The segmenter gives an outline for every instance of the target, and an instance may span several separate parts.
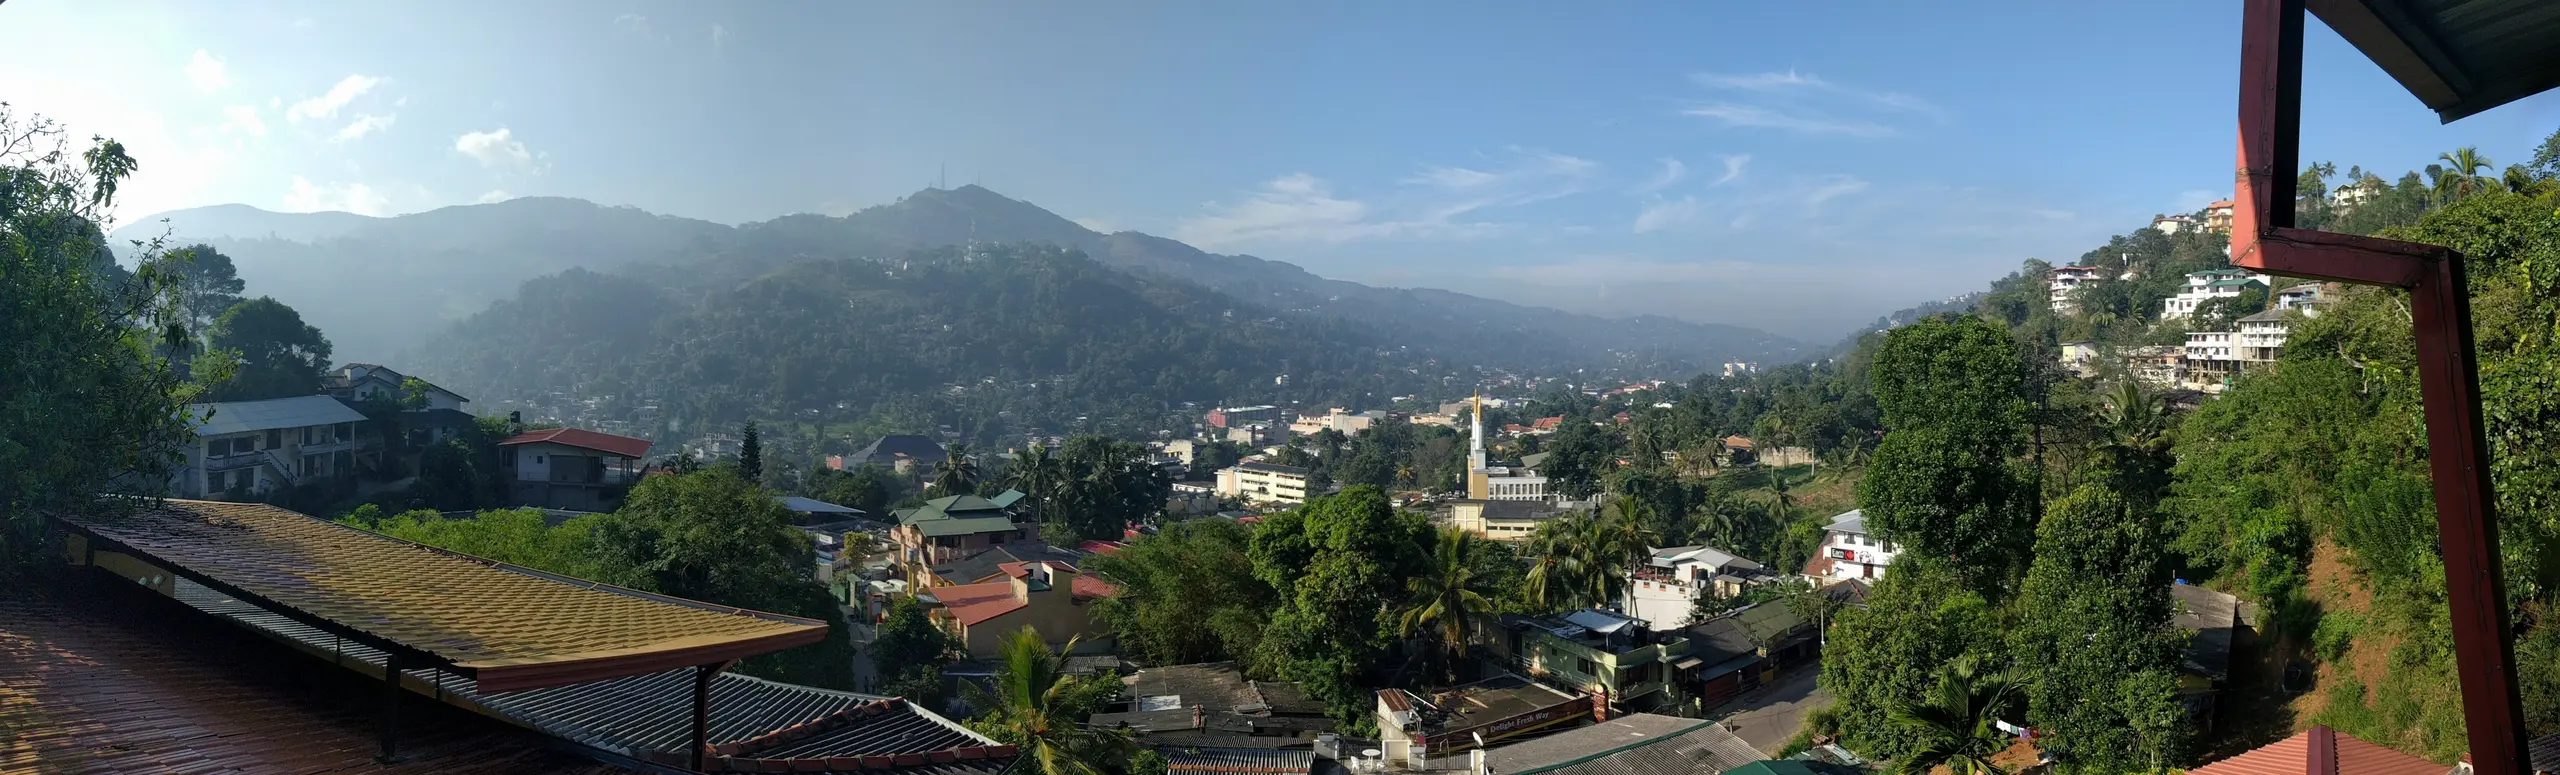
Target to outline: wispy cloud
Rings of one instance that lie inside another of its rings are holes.
[[[474,202],[478,204],[486,204],[500,202],[514,198],[512,194],[504,190],[491,190],[481,195]]]
[[[645,40],[656,41],[663,41],[669,39],[656,30],[651,20],[644,16],[633,14],[620,14],[612,20],[611,25],[618,30]]]
[[[1598,162],[1568,155],[1513,147],[1474,166],[1429,165],[1400,180],[1377,201],[1337,193],[1328,181],[1300,171],[1267,182],[1231,201],[1206,203],[1201,213],[1177,223],[1175,237],[1205,247],[1242,244],[1306,242],[1335,243],[1375,239],[1471,239],[1508,231],[1513,225],[1482,220],[1480,212],[1561,198],[1586,190],[1599,171]]]
[[[220,132],[236,130],[252,136],[265,136],[267,129],[254,106],[227,106],[221,110],[227,119],[219,128]]]
[[[1710,185],[1721,186],[1740,178],[1752,158],[1749,154],[1722,155],[1721,160],[1724,166],[1724,173]]]
[[[513,139],[510,129],[502,127],[492,131],[467,133],[458,137],[455,144],[456,150],[480,161],[485,167],[530,167],[536,157],[524,143]]]
[[[1693,73],[1691,81],[1710,90],[1751,96],[1703,101],[1682,108],[1681,114],[1719,121],[1726,126],[1773,129],[1807,134],[1858,137],[1888,137],[1902,130],[1885,119],[1915,116],[1944,125],[1951,118],[1945,110],[1919,97],[1899,92],[1866,90],[1831,82],[1813,74],[1791,71],[1735,74]]]
[[[211,94],[229,86],[231,82],[225,62],[211,55],[205,49],[197,49],[182,70],[188,80],[201,92]]]
[[[298,122],[307,118],[320,119],[333,119],[342,108],[382,83],[382,78],[360,75],[346,76],[323,94],[294,103],[286,112],[288,122]]]
[[[1685,196],[1675,200],[1656,199],[1642,207],[1633,225],[1633,232],[1642,234],[1661,230],[1677,224],[1693,221],[1704,212],[1705,206],[1693,196]]]
[[[723,47],[728,36],[728,32],[722,24],[715,23],[710,25],[709,32],[709,38],[712,46],[716,48]]]
[[[331,137],[330,142],[345,142],[359,139],[367,135],[390,128],[396,120],[396,115],[383,115],[361,114]]]
[[[1657,192],[1676,184],[1687,176],[1686,164],[1675,158],[1663,158],[1658,160],[1660,168],[1654,175],[1633,189],[1632,193],[1645,194]]]
[[[386,214],[388,198],[364,183],[328,184],[316,184],[302,176],[296,175],[291,178],[290,188],[283,198],[283,209],[289,212],[342,211],[377,216]]]
[[[1119,230],[1115,224],[1098,218],[1085,217],[1072,219],[1076,224],[1094,232],[1104,234],[1114,233]]]

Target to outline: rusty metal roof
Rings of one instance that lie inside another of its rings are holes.
[[[103,543],[98,549],[128,552],[183,577],[326,629],[345,630],[421,662],[473,675],[482,692],[501,692],[593,681],[731,660],[817,642],[828,632],[825,623],[612,587],[431,548],[266,505],[173,500],[121,517],[84,516],[63,519],[72,530]]]
[[[559,749],[555,741],[456,709],[421,708],[403,716],[403,760],[387,766],[375,763],[375,685],[304,670],[305,659],[202,620],[131,605],[132,585],[99,577],[93,584],[67,584],[45,596],[24,588],[0,599],[0,714],[10,740],[0,746],[0,772],[119,773],[155,772],[434,773],[457,775],[531,773],[586,775],[627,772]]]
[[[2540,0],[2307,0],[2305,7],[2383,69],[2448,123],[2560,86],[2560,5]]]

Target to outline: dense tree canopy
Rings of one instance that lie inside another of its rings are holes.
[[[215,400],[244,401],[318,394],[322,376],[330,365],[331,345],[317,328],[305,323],[293,308],[264,296],[236,303],[216,320],[208,336],[211,352],[218,358],[237,360],[237,375],[214,390]]]

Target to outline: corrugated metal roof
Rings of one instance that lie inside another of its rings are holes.
[[[769,653],[825,638],[826,623],[627,590],[534,571],[397,540],[268,505],[171,500],[119,517],[80,516],[64,520],[76,529],[180,573],[193,573],[271,605],[327,620],[432,656],[477,674],[481,685],[500,691],[596,680]]]
[[[2273,744],[2192,769],[2190,775],[2302,775],[2306,772],[2314,736],[2321,733],[2333,734],[2338,775],[2446,775],[2452,767],[2431,762],[2322,727],[2316,727]]]
[[[1310,749],[1160,748],[1170,764],[1169,771],[1176,772],[1218,773],[1224,775],[1288,775],[1312,772],[1316,754]]]
[[[574,428],[553,428],[525,432],[500,442],[500,446],[547,443],[606,453],[615,456],[635,459],[645,457],[654,444],[648,440]]]
[[[1561,775],[1716,775],[1766,757],[1714,721],[1637,713],[1615,718],[1607,722],[1561,732],[1534,740],[1488,750],[1486,763],[1495,772],[1505,775],[1536,775],[1543,772]]]
[[[2441,121],[2450,122],[2560,86],[2560,5],[2540,0],[2312,0],[2307,8],[2438,114]]]
[[[916,757],[917,764],[895,764],[901,770],[929,775],[993,775],[1011,754],[997,749],[995,742],[927,711],[893,698],[791,685],[723,671],[712,679],[708,738],[717,753],[740,759],[878,757]],[[687,668],[564,686],[483,695],[469,677],[431,669],[405,670],[415,687],[431,687],[439,699],[591,747],[634,758],[676,763],[690,742],[691,669]],[[180,581],[175,596],[180,602],[319,655],[336,659],[359,672],[379,673],[384,653],[194,583]],[[964,760],[962,750],[978,748]]]
[[[1864,526],[1862,509],[1854,509],[1837,516],[1825,527],[1826,531],[1857,534],[1867,534]]]
[[[799,496],[776,496],[785,508],[795,512],[810,514],[849,515],[858,515],[866,513],[861,510]]]
[[[73,571],[40,597],[31,589],[0,597],[0,696],[9,697],[9,744],[0,745],[0,772],[134,773],[145,772],[322,772],[502,774],[538,772],[571,775],[625,771],[558,749],[559,742],[453,709],[405,710],[399,722],[399,762],[378,765],[375,717],[377,683],[313,680],[307,659],[203,617],[169,615],[183,610],[146,590],[94,571]]]
[[[188,405],[189,417],[202,418],[193,423],[199,437],[365,421],[366,417],[333,397],[315,395],[257,401],[225,402]]]

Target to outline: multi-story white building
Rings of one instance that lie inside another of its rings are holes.
[[[357,471],[356,455],[379,448],[380,439],[359,434],[368,418],[331,396],[316,395],[267,400],[189,405],[188,414],[194,421],[196,440],[185,449],[185,464],[174,473],[169,491],[179,498],[253,498],[281,489],[351,476]]]
[[[2063,266],[2052,269],[2049,284],[2049,293],[2051,308],[2055,313],[2069,313],[2074,307],[2073,293],[2082,285],[2103,279],[2105,273],[2097,267],[2081,266]]]
[[[2368,178],[2367,180],[2348,183],[2332,191],[2329,196],[2332,209],[2341,214],[2348,212],[2380,195],[2384,184],[2377,178]]]
[[[2202,229],[2202,224],[2192,216],[2184,215],[2158,215],[2153,222],[2153,228],[2165,234],[2175,234]]]
[[[2221,298],[2237,298],[2252,284],[2262,289],[2267,286],[2267,277],[2236,269],[2216,269],[2189,273],[2187,283],[2180,293],[2164,301],[2162,319],[2183,319],[2189,317],[2205,301]]]
[[[2279,359],[2289,333],[2288,310],[2272,308],[2240,319],[2237,337],[2239,361],[2250,364],[2271,363]]]
[[[2208,392],[2219,392],[2231,378],[2238,374],[2242,360],[2238,332],[2190,332],[2183,353],[2183,381],[2190,387]]]
[[[1710,546],[1680,546],[1654,550],[1645,566],[1637,568],[1627,594],[1626,612],[1661,631],[1688,625],[1700,598],[1726,599],[1738,596],[1751,586],[1777,578],[1761,564]]]
[[[1808,564],[1803,574],[1818,585],[1840,580],[1881,578],[1898,553],[1898,545],[1880,541],[1871,536],[1864,524],[1862,510],[1853,510],[1837,516],[1825,527],[1826,535],[1813,560]]]
[[[2158,389],[2174,388],[2183,384],[2185,373],[2184,347],[2175,345],[2161,345],[2130,348],[2122,351],[2128,370],[2136,380]]]
[[[1336,407],[1323,414],[1309,414],[1300,417],[1289,425],[1289,431],[1294,436],[1308,436],[1327,430],[1332,430],[1347,436],[1359,434],[1387,416],[1387,412],[1377,410],[1354,412]]]
[[[1472,436],[1467,475],[1468,498],[1475,500],[1496,500],[1554,502],[1547,477],[1540,475],[1531,467],[1491,466],[1486,445],[1482,407],[1480,402],[1474,410],[1472,421]]]
[[[1247,461],[1217,472],[1216,486],[1219,496],[1237,498],[1250,502],[1295,505],[1307,501],[1309,469],[1258,461]]]

